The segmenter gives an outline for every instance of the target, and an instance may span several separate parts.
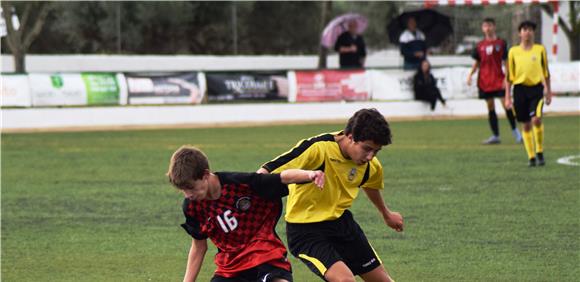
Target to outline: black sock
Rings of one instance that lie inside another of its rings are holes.
[[[506,109],[506,115],[510,124],[512,130],[514,130],[516,127],[516,123],[514,114],[512,109]]]
[[[498,121],[497,116],[495,110],[492,110],[488,112],[488,116],[489,124],[493,133],[495,136],[499,136],[499,132]]]

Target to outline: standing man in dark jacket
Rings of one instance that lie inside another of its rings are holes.
[[[417,24],[415,18],[410,17],[407,22],[407,29],[401,34],[399,39],[400,47],[400,51],[404,58],[404,70],[414,70],[418,69],[422,61],[426,59],[427,46],[425,40],[425,35],[421,31],[417,29]]]
[[[356,21],[353,20],[348,23],[348,31],[343,32],[338,38],[335,44],[335,49],[339,54],[339,58],[340,68],[363,68],[365,63],[366,53],[366,48],[365,43],[361,35],[357,34],[357,30],[358,26]]]

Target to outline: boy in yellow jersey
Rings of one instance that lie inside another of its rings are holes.
[[[519,25],[518,29],[521,40],[520,44],[511,48],[508,54],[507,74],[506,79],[507,83],[505,99],[505,104],[506,108],[512,107],[512,102],[510,90],[513,84],[513,104],[518,122],[523,123],[523,143],[528,156],[530,168],[537,165],[543,166],[545,163],[543,152],[544,126],[542,122],[542,113],[544,102],[547,106],[551,103],[552,95],[550,84],[550,78],[545,47],[539,44],[534,44],[534,35],[536,24],[530,21],[524,21]]]
[[[356,274],[366,281],[392,281],[382,264],[380,259],[369,243],[364,233],[349,210],[360,189],[364,191],[382,216],[385,223],[390,227],[399,232],[403,230],[403,218],[399,213],[390,211],[385,204],[380,191],[384,188],[382,167],[376,156],[383,146],[391,144],[391,133],[389,125],[381,113],[374,109],[363,109],[356,112],[349,120],[343,131],[323,134],[300,141],[294,148],[262,166],[258,173],[275,173],[292,168],[322,170],[325,174],[326,181],[323,189],[308,189],[311,183],[289,185],[290,191],[286,207],[287,236],[289,249],[294,256],[300,259],[316,274],[327,281],[355,281]]]

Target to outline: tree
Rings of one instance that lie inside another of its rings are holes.
[[[332,8],[332,2],[328,1],[325,1],[320,4],[322,5],[321,9],[320,32],[321,35],[325,27],[328,23],[330,19],[330,15]],[[327,56],[328,50],[326,47],[319,43],[319,55],[318,68],[326,68],[327,66]]]
[[[12,2],[2,1],[1,5],[4,14],[7,32],[6,42],[14,58],[15,72],[20,73],[25,72],[25,56],[30,46],[40,33],[41,32],[46,19],[51,10],[51,4],[46,2],[27,2],[20,5],[23,9],[22,13],[18,14],[19,8],[17,11],[15,6]],[[16,12],[20,21],[20,26],[16,29],[12,22],[12,11]]]
[[[562,16],[560,16],[558,21],[559,25],[566,36],[570,44],[570,56],[572,61],[580,60],[580,2],[574,1],[566,1],[569,5],[569,26],[562,18]],[[541,7],[548,15],[553,16],[553,6],[549,4],[542,4]],[[564,4],[566,2],[560,2],[560,4]]]

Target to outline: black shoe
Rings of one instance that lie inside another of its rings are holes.
[[[528,166],[531,167],[535,167],[536,165],[536,158],[531,158],[529,161],[529,162]]]
[[[545,161],[544,158],[543,153],[538,153],[537,156],[537,163],[539,166],[543,166],[545,165]]]

